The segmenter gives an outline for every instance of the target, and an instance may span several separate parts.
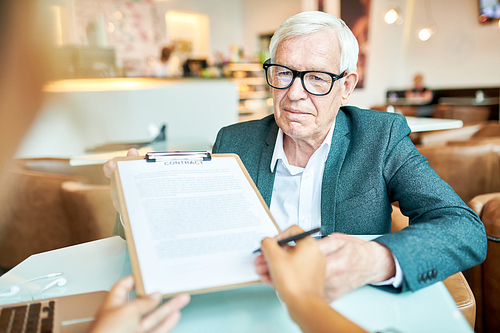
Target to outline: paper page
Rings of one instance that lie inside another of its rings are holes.
[[[149,163],[144,160],[117,162],[126,204],[145,290],[147,294],[158,291],[165,294],[223,286],[260,280],[255,272],[253,251],[260,247],[260,242],[264,237],[277,235],[278,231],[234,157],[213,157],[211,161],[174,161]]]

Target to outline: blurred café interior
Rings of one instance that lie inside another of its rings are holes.
[[[350,103],[359,107],[398,112],[405,115],[457,119],[470,123],[498,119],[500,71],[497,65],[499,22],[480,15],[480,0],[460,4],[450,1],[363,0],[342,5],[340,0],[319,1],[315,0],[219,0],[215,1],[137,0],[46,0],[52,43],[56,51],[57,79],[45,86],[46,101],[42,113],[18,151],[18,157],[66,157],[82,155],[111,142],[142,142],[150,140],[165,124],[168,149],[209,149],[219,128],[234,122],[260,118],[272,112],[272,99],[263,75],[261,63],[267,59],[269,40],[277,26],[286,18],[301,11],[320,9],[342,16],[355,33],[360,44],[359,70],[361,79]],[[405,97],[405,91],[412,88],[414,75],[420,75],[426,88],[432,90],[434,96],[423,106]],[[422,31],[428,31],[428,40],[422,41]]]
[[[55,55],[55,79],[45,84],[43,107],[18,149],[12,174],[18,183],[16,195],[1,209],[0,267],[7,271],[32,254],[111,236],[116,213],[109,197],[109,183],[101,172],[105,154],[133,147],[160,150],[210,150],[219,128],[236,122],[261,118],[273,112],[273,103],[261,65],[269,56],[268,43],[274,31],[284,19],[302,11],[322,10],[344,18],[360,42],[359,72],[362,76],[349,104],[382,112],[396,112],[407,116],[415,144],[436,171],[482,218],[489,236],[487,261],[465,273],[473,292],[476,331],[486,331],[493,322],[500,324],[500,243],[500,216],[493,214],[500,209],[500,140],[499,107],[500,83],[500,5],[497,0],[358,0],[44,0],[50,34],[50,43]],[[426,98],[412,94],[427,91]],[[42,226],[52,224],[50,231]]]

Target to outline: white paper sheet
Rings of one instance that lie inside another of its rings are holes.
[[[244,283],[259,280],[253,263],[254,257],[253,250],[259,248],[262,238],[275,235],[279,232],[234,157],[213,157],[211,161],[192,161],[178,160],[149,163],[144,160],[122,161],[117,163],[145,290],[147,294],[157,291],[166,294]]]

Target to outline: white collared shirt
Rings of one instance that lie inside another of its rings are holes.
[[[276,172],[271,201],[270,210],[281,230],[284,230],[292,225],[298,225],[305,230],[309,230],[321,226],[321,191],[324,166],[327,159],[330,148],[333,133],[334,123],[330,129],[324,141],[311,157],[308,162],[305,168],[294,166],[289,164],[283,148],[283,131],[279,129],[270,168],[272,173],[276,167]]]
[[[335,123],[334,121],[324,141],[320,146],[313,154],[309,160],[305,168],[294,166],[289,164],[283,148],[283,130],[279,129],[270,167],[272,173],[276,167],[276,171],[270,207],[270,211],[281,230],[284,230],[293,225],[298,225],[303,229],[307,231],[321,226],[321,191],[324,168],[330,149]],[[401,285],[403,277],[402,271],[398,261],[393,254],[396,268],[396,272],[395,276],[387,280],[373,285],[393,285],[396,289]]]

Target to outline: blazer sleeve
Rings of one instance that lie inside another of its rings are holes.
[[[408,137],[409,129],[404,118],[397,117],[393,122],[385,156],[384,176],[391,201],[398,201],[403,214],[409,217],[409,226],[401,231],[379,237],[376,241],[388,247],[399,261],[404,274],[402,291],[414,291],[441,280],[455,273],[479,264],[486,259],[487,242],[484,227],[477,214],[468,207],[447,183],[443,181],[429,165],[425,157],[421,155]]]

